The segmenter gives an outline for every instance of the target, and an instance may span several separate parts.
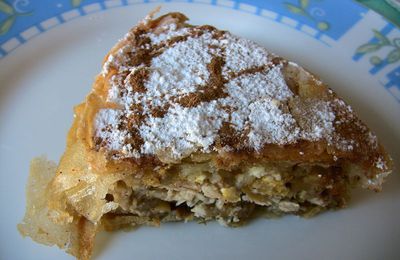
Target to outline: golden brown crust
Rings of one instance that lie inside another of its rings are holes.
[[[97,228],[93,223],[82,217],[81,217],[78,222],[79,244],[79,249],[78,256],[80,260],[89,260],[92,254],[94,243],[95,237],[97,230]]]
[[[234,164],[231,160],[238,158],[255,159],[307,162],[314,162],[333,163],[348,160],[360,165],[366,170],[366,174],[372,176],[381,172],[389,172],[392,166],[391,160],[365,124],[360,121],[349,106],[315,76],[303,69],[289,64],[285,59],[277,57],[273,60],[275,64],[284,64],[286,81],[296,96],[286,104],[290,112],[298,122],[309,115],[298,109],[300,104],[305,104],[314,100],[324,100],[330,103],[335,114],[333,144],[323,140],[303,140],[285,145],[267,144],[260,150],[256,151],[243,145],[245,141],[242,134],[235,132],[228,124],[224,123],[214,144],[216,150],[221,151],[224,146],[234,148],[228,152],[219,152],[217,156],[219,161]],[[94,125],[95,115],[100,109],[117,107],[118,105],[107,102],[107,94],[110,88],[110,79],[119,72],[111,67],[106,74],[98,76],[90,94],[86,100],[81,118],[84,123],[79,123],[78,133],[82,133],[82,139],[89,149],[97,149],[101,141],[95,134],[96,129]],[[167,23],[175,23],[180,27],[190,27],[186,23],[187,17],[179,13],[170,13],[153,20],[148,20],[132,29],[128,37],[117,44],[106,57],[105,62],[109,55],[113,55],[125,45],[139,46],[147,43],[141,35],[150,31],[156,31]],[[218,87],[224,83],[220,71],[223,61],[216,59],[209,66],[211,73],[210,81],[206,90],[184,96],[177,101],[183,106],[194,106],[203,101],[208,101],[227,94]],[[150,168],[162,164],[158,157],[154,155],[143,155],[139,158],[127,158],[118,161],[114,160],[109,161],[114,165],[131,163]],[[143,90],[143,80],[148,76],[148,72],[142,70],[135,76],[142,75],[141,79],[133,77],[134,82],[133,86]],[[139,147],[144,143],[134,128],[129,128],[134,138],[129,142],[135,147]],[[167,108],[161,109],[154,109],[150,114],[160,117],[164,116]],[[137,54],[132,57],[132,61],[138,58],[142,62],[147,56],[151,58],[151,54]],[[376,168],[377,160],[384,160],[383,169]],[[143,121],[143,117],[137,117],[132,122],[136,125]],[[99,153],[108,154],[107,149],[99,149]],[[254,70],[240,72],[243,73],[254,73]],[[214,31],[215,27],[203,27]],[[345,146],[351,147],[351,149],[342,148]],[[117,150],[110,154],[118,154]],[[344,145],[334,145],[340,142]]]
[[[272,144],[265,144],[261,150],[257,151],[243,147],[243,137],[239,135],[227,124],[220,130],[219,135],[214,145],[220,152],[209,153],[217,169],[228,170],[233,169],[244,161],[250,164],[261,161],[268,162],[289,162],[343,166],[350,162],[359,165],[369,179],[382,172],[389,171],[391,167],[390,160],[380,144],[371,139],[371,134],[369,130],[355,115],[353,111],[315,76],[301,68],[289,64],[285,59],[277,57],[273,59],[273,64],[284,64],[286,81],[295,95],[286,105],[292,114],[300,124],[307,117],[306,110],[299,109],[300,106],[317,99],[331,102],[336,116],[334,123],[336,138],[343,140],[351,140],[353,149],[340,149],[341,147],[331,145],[326,140],[318,140],[314,141],[304,140],[291,144],[284,145]],[[119,160],[110,159],[105,149],[96,150],[94,122],[96,113],[101,109],[118,107],[119,105],[107,102],[107,96],[113,76],[119,73],[116,69],[111,67],[107,73],[97,77],[91,92],[84,103],[76,111],[76,121],[69,135],[70,143],[83,143],[88,164],[97,172],[105,174],[112,172],[125,172],[129,174],[137,174],[144,171],[149,173],[141,178],[146,185],[155,186],[159,185],[161,181],[157,173],[153,171],[153,167],[167,167],[157,156],[148,155],[137,158],[127,158]],[[141,46],[149,43],[149,39],[141,37],[146,32],[159,30],[164,24],[175,23],[179,27],[192,27],[186,24],[187,17],[179,13],[172,13],[160,17],[154,20],[147,20],[131,30],[127,37],[116,45],[105,58],[107,62],[109,55],[114,55],[126,45]],[[201,102],[206,102],[226,95],[221,86],[227,82],[221,76],[221,71],[224,61],[218,58],[209,63],[210,79],[204,92],[199,92],[180,98],[177,102],[186,108],[196,106]],[[137,65],[143,63],[148,64],[154,56],[159,55],[157,50],[161,45],[149,50],[142,51],[130,57],[132,64]],[[143,80],[149,77],[147,70],[140,69],[130,79],[133,89],[138,92],[145,91]],[[264,66],[243,71],[233,77],[264,70]],[[386,162],[384,169],[377,169],[374,165],[379,157]],[[137,125],[142,119],[140,109],[133,121]],[[186,40],[186,37],[175,37],[168,44],[178,41]],[[201,30],[218,31],[214,28],[203,26]],[[144,142],[139,138],[131,143],[140,145]],[[162,117],[163,111],[152,111],[153,114]],[[228,151],[222,151],[227,146],[235,148]],[[337,191],[338,196],[342,196],[343,191]],[[61,163],[59,168],[63,169],[65,164]],[[137,171],[137,167],[141,167],[142,171]],[[74,164],[73,160],[66,164]],[[66,154],[70,153],[67,148]]]
[[[310,118],[317,112],[315,107],[318,102],[326,102],[334,115],[334,120],[327,122],[333,126],[333,133],[324,138],[305,138],[285,143],[265,142],[259,150],[247,145],[249,129],[238,131],[232,123],[226,121],[222,122],[209,151],[195,150],[177,159],[166,153],[142,153],[137,156],[118,157],[122,151],[107,149],[105,139],[97,135],[96,117],[101,109],[122,110],[124,105],[109,101],[108,95],[114,81],[128,81],[135,93],[142,94],[146,92],[145,82],[149,80],[149,64],[170,45],[187,41],[189,37],[185,35],[178,35],[149,47],[122,54],[128,64],[141,67],[128,73],[111,66],[96,78],[92,90],[83,103],[75,107],[75,119],[67,137],[67,146],[53,179],[47,173],[48,178],[37,187],[43,190],[41,199],[29,201],[24,225],[19,226],[22,234],[29,235],[40,242],[66,247],[61,241],[70,240],[68,252],[82,259],[90,259],[96,232],[102,227],[109,230],[143,225],[157,225],[165,221],[193,220],[205,221],[216,219],[228,225],[238,225],[250,217],[256,209],[266,209],[274,213],[310,216],[327,209],[345,207],[352,181],[368,188],[379,190],[383,180],[392,170],[392,161],[374,135],[357,117],[350,107],[315,76],[293,63],[272,54],[268,63],[227,73],[229,80],[223,75],[226,59],[214,56],[207,65],[209,76],[205,84],[199,85],[197,91],[178,96],[173,102],[187,109],[228,96],[224,87],[229,81],[278,68],[282,71],[285,83],[293,95],[286,99],[269,101],[293,118],[297,129],[307,130],[314,125]],[[150,16],[137,26],[107,54],[104,60],[105,67],[111,58],[127,46],[146,46],[149,42],[149,37],[141,37],[148,32],[161,33],[165,25],[175,24],[177,28],[189,28],[191,36],[198,37],[207,32],[219,42],[226,33],[209,26],[193,26],[186,24],[187,17],[179,13],[170,13],[155,19]],[[127,121],[117,127],[129,131],[130,137],[126,141],[135,148],[140,148],[145,143],[137,127],[144,121],[144,112],[154,118],[163,118],[171,105],[150,108],[147,112],[140,103],[132,103]],[[32,204],[47,214],[46,221],[57,230],[48,237],[41,237],[38,231],[43,223],[35,224]],[[31,171],[33,184],[40,177],[36,168]],[[233,109],[227,105],[224,109],[231,113]],[[68,230],[62,237],[59,230]]]

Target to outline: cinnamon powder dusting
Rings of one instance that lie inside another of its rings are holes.
[[[298,106],[317,112],[307,117],[307,121],[298,122],[288,108],[288,104],[297,95],[290,90],[296,88],[293,83],[285,79],[284,72],[287,67],[296,65],[270,53],[262,47],[251,41],[237,37],[225,31],[220,31],[211,26],[191,26],[172,20],[154,26],[147,30],[134,29],[125,37],[126,43],[104,63],[103,74],[107,74],[110,67],[116,68],[117,73],[111,77],[108,100],[124,106],[122,110],[105,109],[98,113],[95,124],[96,132],[95,138],[97,147],[112,151],[114,158],[139,158],[144,156],[166,154],[173,160],[178,160],[196,151],[209,152],[220,149],[242,149],[260,151],[264,145],[273,144],[282,145],[295,143],[304,140],[333,140],[334,124],[335,117],[328,101],[308,100]]]
[[[226,81],[222,76],[221,71],[222,73],[222,68],[224,64],[224,61],[222,57],[214,57],[208,65],[207,67],[210,74],[209,79],[204,86],[197,86],[197,92],[191,93],[179,98],[176,102],[184,107],[194,107],[198,106],[202,102],[208,102],[212,100],[216,100],[225,97],[227,95],[224,91],[224,84]]]

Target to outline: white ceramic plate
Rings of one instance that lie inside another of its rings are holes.
[[[0,224],[0,259],[73,259],[58,248],[40,245],[27,238],[22,238],[17,231],[16,226],[23,216],[25,209],[25,189],[29,168],[29,162],[33,157],[44,154],[57,162],[65,146],[65,137],[72,120],[72,107],[81,101],[89,91],[95,75],[99,72],[103,57],[116,41],[134,24],[157,5],[153,3],[134,4],[124,1],[112,1],[125,4],[120,7],[100,5],[104,11],[83,15],[96,7],[81,6],[79,16],[51,29],[42,25],[40,34],[19,46],[3,46],[3,57],[0,61],[0,198],[2,198]],[[329,212],[308,220],[292,216],[274,220],[257,220],[242,228],[230,229],[211,223],[204,225],[193,223],[164,224],[159,228],[143,227],[133,232],[119,232],[99,236],[95,251],[95,259],[400,259],[400,180],[397,169],[384,186],[383,192],[377,194],[367,191],[357,191],[347,209],[335,212]],[[316,8],[313,21],[294,13],[276,7],[279,3],[272,3],[270,10],[267,3],[243,4],[227,1],[205,1],[205,3],[163,3],[162,12],[179,11],[186,13],[194,24],[207,23],[251,39],[279,54],[297,62],[319,75],[340,95],[351,104],[361,117],[378,135],[400,169],[400,98],[399,61],[389,63],[386,57],[391,52],[390,45],[373,53],[356,54],[357,48],[365,43],[376,44],[372,30],[376,29],[392,41],[400,35],[400,31],[372,11],[359,7],[347,24],[340,20],[347,20],[346,16],[318,16],[323,8],[323,1],[312,1]]]

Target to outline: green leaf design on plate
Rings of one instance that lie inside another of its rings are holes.
[[[389,38],[377,30],[373,30],[374,37],[379,41],[376,43],[367,43],[360,46],[356,49],[356,54],[365,54],[374,52],[382,48],[387,49],[390,51],[385,58],[381,58],[377,56],[373,56],[369,58],[370,63],[376,66],[381,64],[385,61],[385,64],[392,64],[400,61],[400,39],[399,37],[392,39]]]
[[[12,16],[10,16],[5,20],[1,23],[0,24],[0,35],[2,35],[8,32],[11,27],[13,24],[16,18],[14,15]]]
[[[385,45],[390,45],[390,40],[380,32],[376,30],[373,30],[374,35],[378,40],[380,44]]]
[[[83,0],[71,0],[72,4],[73,7],[77,7],[81,4]]]
[[[330,27],[329,23],[325,22],[319,22],[317,25],[318,29],[322,31],[325,31],[329,29]]]
[[[298,0],[298,5],[293,4],[288,2],[283,3],[285,6],[291,13],[304,16],[305,17],[315,23],[318,30],[322,31],[326,31],[330,29],[330,25],[328,22],[324,21],[320,21],[313,16],[307,9],[309,8],[310,1],[308,0]]]
[[[380,49],[382,46],[382,45],[374,43],[366,43],[368,44],[364,44],[357,48],[356,53],[363,54],[371,52],[373,52]]]
[[[308,16],[308,14],[301,8],[290,3],[284,3],[284,4],[290,12],[295,13],[293,14],[298,14],[306,16]]]
[[[0,0],[0,11],[7,14],[14,14],[14,10],[13,10],[12,6],[9,5],[9,4],[2,0]]]
[[[372,56],[370,59],[371,64],[376,65],[377,65],[381,64],[382,60],[380,57],[376,56]]]
[[[306,9],[307,8],[309,4],[309,0],[300,0],[299,3],[300,1],[300,6],[304,9]]]
[[[398,48],[400,48],[400,38],[394,38],[392,41],[394,46]]]
[[[400,60],[400,49],[396,49],[392,50],[388,55],[387,58],[387,62],[390,63],[394,63]]]

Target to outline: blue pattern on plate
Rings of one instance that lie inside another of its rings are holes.
[[[363,20],[363,15],[369,10],[351,0],[336,1],[328,0],[272,0],[268,1],[260,0],[158,0],[150,2],[154,3],[177,2],[186,2],[213,5],[251,13],[289,26],[308,35],[329,46],[340,39],[352,28]],[[144,3],[149,3],[149,0],[119,0],[113,1],[95,0],[0,0],[0,59],[27,41],[56,26],[64,23],[75,18],[114,7]],[[389,90],[395,88],[400,92],[400,67],[392,68],[393,64],[399,61],[389,62],[387,58],[372,57],[371,61],[372,67],[368,72],[374,76],[387,67],[392,70],[386,73],[383,85],[400,103],[400,97]],[[397,29],[393,24],[385,21],[386,25],[379,32],[384,36]],[[357,53],[352,57],[355,62],[359,62],[367,53]],[[379,42],[375,36],[368,41],[372,44]],[[391,46],[396,48],[396,43]]]
[[[383,84],[386,89],[389,90],[392,88],[394,88],[400,91],[400,66],[394,69],[394,70],[387,74],[387,79],[388,79],[387,83]],[[398,102],[400,103],[400,100],[399,96],[395,95],[394,96],[392,91],[389,91]]]
[[[249,11],[257,15],[263,16],[263,9],[274,12],[277,16],[273,19],[284,24],[284,17],[291,18],[297,22],[296,29],[301,30],[301,25],[306,25],[316,30],[314,37],[318,39],[324,34],[335,40],[339,39],[342,35],[362,18],[362,13],[366,12],[366,8],[351,1],[344,1],[339,5],[332,1],[313,0],[309,1],[305,1],[287,0],[289,1],[277,0],[273,1],[251,0],[223,1],[212,0],[207,4],[229,7],[226,3],[232,2],[232,8],[242,11]],[[44,28],[40,23],[52,18],[56,19],[56,23],[59,24],[66,22],[62,14],[73,9],[77,10],[81,16],[86,14],[84,7],[94,3],[98,3],[101,10],[107,9],[106,1],[92,0],[43,0],[39,1],[27,0],[0,0],[6,5],[12,7],[17,15],[13,15],[0,11],[0,23],[4,23],[9,17],[13,16],[16,18],[2,35],[0,29],[0,46],[11,38],[15,37],[22,45],[26,40],[19,34],[32,26],[36,26],[40,33],[50,28]],[[297,13],[290,9],[287,5],[297,6],[301,6],[300,2],[308,2],[304,13]],[[11,50],[4,50],[4,48],[0,48],[0,53],[4,56]],[[117,1],[122,5],[129,5],[128,0]],[[255,8],[253,9],[245,8],[245,4]],[[174,1],[167,0],[163,1],[155,1],[161,3]],[[197,2],[194,0],[184,0],[184,2]],[[28,15],[18,15],[20,13],[30,14]],[[145,4],[149,0],[142,0]],[[341,20],[336,18],[341,16]]]
[[[241,0],[240,2],[252,5],[256,4],[257,7],[271,10],[283,16],[286,16],[295,20],[302,24],[307,25],[319,31],[317,38],[320,37],[322,32],[333,39],[338,40],[343,35],[355,24],[362,19],[362,14],[366,12],[366,8],[351,1],[341,1],[339,5],[337,1],[321,0],[300,1],[300,0],[268,1],[263,1]],[[296,7],[298,8],[291,11],[290,7]],[[328,28],[318,26],[326,24]]]

